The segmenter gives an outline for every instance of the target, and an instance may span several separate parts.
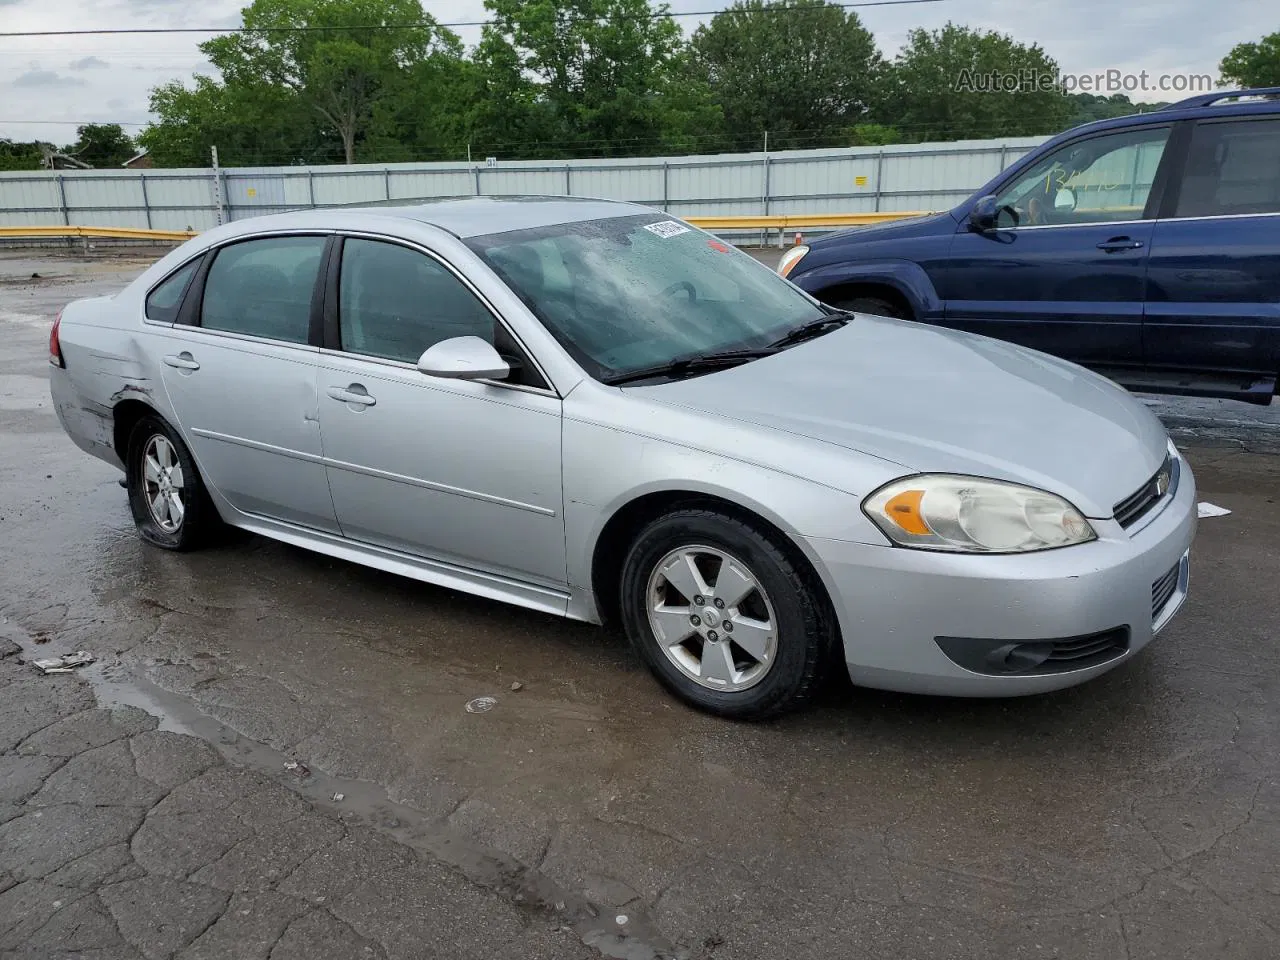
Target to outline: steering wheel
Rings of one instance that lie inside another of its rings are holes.
[[[663,290],[660,295],[664,297],[669,297],[683,291],[687,293],[689,302],[696,301],[698,298],[696,289],[692,283],[686,280],[682,280],[674,283]]]

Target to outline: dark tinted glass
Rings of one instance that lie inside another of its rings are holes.
[[[1201,123],[1193,133],[1175,215],[1185,217],[1257,214],[1280,212],[1280,120],[1262,120]]]
[[[475,336],[494,344],[495,318],[452,272],[436,261],[418,251],[396,244],[348,237],[344,244],[339,296],[341,345],[345,351],[415,364],[426,349],[440,341],[461,336]]]
[[[184,294],[200,262],[200,257],[179,269],[151,291],[146,300],[145,312],[148,319],[164,323],[174,323]]]
[[[219,251],[208,273],[202,304],[201,325],[207,328],[297,343],[308,342],[311,301],[326,239],[319,236],[310,237],[272,237],[232,244]]]

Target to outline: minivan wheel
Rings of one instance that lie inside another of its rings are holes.
[[[193,459],[176,431],[158,416],[144,416],[135,426],[130,436],[126,466],[126,480],[131,511],[141,537],[146,541],[161,548],[180,551],[191,550],[203,544],[220,521],[204,487]]]
[[[663,686],[691,705],[722,716],[741,719],[761,719],[799,708],[811,697],[833,639],[829,618],[824,616],[825,600],[808,577],[771,538],[744,521],[712,510],[686,508],[651,522],[636,538],[622,570],[622,616],[626,633],[642,658]]]
[[[912,319],[902,307],[887,300],[875,297],[857,297],[834,302],[833,306],[845,311],[889,317],[899,319]]]

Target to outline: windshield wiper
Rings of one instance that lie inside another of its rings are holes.
[[[817,337],[847,324],[853,316],[847,312],[833,312],[796,327],[769,345],[776,349],[786,348]]]
[[[604,378],[603,382],[609,385],[617,385],[661,377],[676,379],[691,375],[734,366],[772,355],[778,351],[771,348],[759,349],[743,349],[712,352],[685,357]]]

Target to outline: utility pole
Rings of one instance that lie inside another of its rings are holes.
[[[763,215],[767,216],[769,212],[769,194],[770,190],[769,179],[769,166],[768,133],[765,129],[763,136],[762,210]],[[761,246],[767,245],[768,227],[762,228],[761,237]],[[781,243],[781,234],[780,230],[779,239]]]
[[[219,165],[217,146],[211,146],[211,155],[213,174],[213,190],[214,194],[216,223],[220,226],[224,223],[223,208],[223,193],[221,173]]]

